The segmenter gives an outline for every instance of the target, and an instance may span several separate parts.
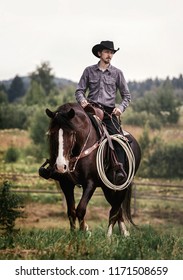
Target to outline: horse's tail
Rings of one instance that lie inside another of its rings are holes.
[[[125,219],[129,222],[134,226],[136,227],[135,223],[133,221],[131,211],[131,206],[132,190],[132,184],[134,183],[131,183],[126,190],[126,192],[124,200],[122,204],[122,209]]]

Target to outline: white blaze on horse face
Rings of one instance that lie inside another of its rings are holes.
[[[58,140],[59,145],[58,148],[58,156],[56,160],[57,170],[58,172],[63,173],[67,172],[69,164],[69,162],[64,156],[64,145],[63,130],[61,129],[59,129]]]

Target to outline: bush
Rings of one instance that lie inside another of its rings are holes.
[[[19,196],[10,192],[11,185],[7,182],[4,182],[2,186],[0,188],[0,229],[6,232],[6,233],[10,233],[13,232],[13,227],[14,229],[16,219],[22,217],[24,217],[24,214],[22,210],[19,209],[22,208],[23,208],[23,201],[22,197]]]
[[[8,163],[12,163],[17,161],[19,157],[19,152],[17,148],[11,147],[7,150],[7,151],[5,155],[5,162]]]
[[[20,104],[7,104],[5,105],[0,107],[0,129],[7,129],[14,128],[25,129],[27,126],[27,106],[24,106]]]
[[[160,178],[178,178],[182,179],[183,177],[183,168],[182,170],[183,162],[183,156],[182,158],[183,150],[183,145],[174,145],[166,144],[161,142],[161,146],[159,142],[158,145],[154,145],[154,147],[150,149],[150,145],[148,150],[144,156],[141,166],[139,174],[143,177]]]
[[[131,125],[143,127],[146,125],[153,129],[160,129],[161,127],[161,123],[157,117],[152,114],[149,114],[145,111],[139,112],[131,111],[127,113],[126,114],[122,122],[128,125]]]
[[[163,146],[163,144],[160,148],[155,150],[149,158],[149,176],[151,177],[172,178],[183,178],[183,168],[182,170],[183,162],[183,156],[182,158],[183,152],[183,145],[167,145]]]

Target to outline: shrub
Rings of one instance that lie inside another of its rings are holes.
[[[27,117],[28,113],[27,110],[27,106],[23,106],[22,104],[6,104],[2,106],[0,106],[0,129],[7,129],[14,128],[25,129],[27,126]]]
[[[183,172],[182,168],[183,164],[183,156],[182,158],[183,152],[183,145],[167,145],[163,146],[162,144],[162,146],[155,150],[149,158],[149,176],[151,177],[172,178],[183,178]]]
[[[15,162],[17,161],[19,157],[19,153],[18,149],[14,147],[10,147],[7,151],[5,155],[5,162],[10,163]]]
[[[161,146],[159,142],[157,145],[149,145],[148,151],[146,150],[143,160],[141,165],[139,174],[143,177],[160,178],[178,178],[182,179],[183,177],[183,172],[182,168],[183,164],[183,156],[182,158],[183,150],[183,145],[174,145],[166,144],[161,142]]]
[[[19,196],[10,192],[11,185],[6,180],[0,188],[0,229],[8,233],[10,233],[12,232],[15,225],[15,222],[17,218],[24,217],[24,212],[20,209],[24,207],[23,205],[23,201],[22,197]]]
[[[137,112],[131,110],[130,112],[126,113],[126,114],[123,120],[123,124],[124,123],[128,125],[131,125],[143,127],[146,125],[153,129],[160,129],[161,127],[161,123],[158,118],[154,115],[146,112],[147,111]]]

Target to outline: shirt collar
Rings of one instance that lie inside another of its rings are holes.
[[[107,71],[111,72],[112,65],[110,63],[108,67],[108,69],[107,67],[105,71]],[[96,70],[100,70],[101,71],[99,67],[99,61],[96,65]]]

